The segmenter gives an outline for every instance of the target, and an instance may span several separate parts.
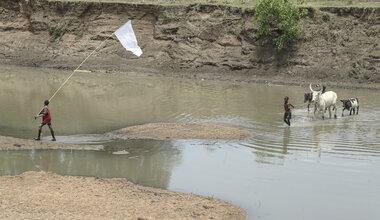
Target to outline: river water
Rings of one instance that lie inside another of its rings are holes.
[[[121,74],[77,73],[53,100],[50,106],[58,142],[104,145],[105,151],[32,150],[28,151],[0,151],[0,175],[16,175],[29,170],[44,170],[65,175],[79,175],[105,177],[122,177],[142,185],[215,197],[228,201],[245,209],[249,219],[378,219],[380,215],[380,118],[380,91],[331,89],[338,93],[338,98],[358,97],[360,104],[359,115],[341,117],[342,107],[339,101],[338,119],[321,120],[309,114],[303,101],[303,93],[308,91],[306,87],[260,85],[245,83],[195,80],[151,77],[128,76]],[[33,121],[33,116],[41,109],[44,100],[49,98],[71,72],[67,71],[35,68],[26,68],[1,65],[0,70],[0,135],[31,139],[37,135],[38,121]],[[237,127],[250,131],[254,137],[242,140],[111,140],[101,134],[128,126],[155,122],[212,123]],[[284,96],[289,96],[294,108],[291,128],[282,121]],[[48,128],[44,127],[43,140],[50,140]]]

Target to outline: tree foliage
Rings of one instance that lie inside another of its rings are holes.
[[[264,43],[271,41],[277,46],[278,50],[280,50],[294,42],[300,39],[301,32],[300,25],[300,20],[303,16],[307,14],[307,10],[305,9],[302,10],[288,0],[259,0],[255,7],[255,13],[254,18],[255,22],[259,25],[258,34],[258,38],[264,39]]]

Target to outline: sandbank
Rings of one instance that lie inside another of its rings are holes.
[[[76,176],[63,176],[46,172],[38,172],[30,171],[17,176],[0,176],[0,219],[138,219],[142,220],[155,219],[246,219],[246,212],[241,208],[215,198],[185,193],[175,192],[136,185],[124,179],[118,178],[103,178]]]
[[[199,124],[177,123],[151,123],[149,124],[139,125],[128,127],[111,132],[107,133],[108,136],[115,138],[127,139],[140,138],[165,139],[223,139],[227,140],[238,139],[242,139],[247,138],[253,136],[249,132],[244,130],[232,127],[219,125],[209,124]]]

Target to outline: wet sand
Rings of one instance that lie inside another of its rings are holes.
[[[102,150],[103,148],[102,146],[92,145],[75,145],[63,144],[58,142],[48,141],[39,141],[22,139],[10,137],[2,136],[0,136],[0,150],[19,150],[40,149],[53,149],[74,150]]]
[[[124,139],[133,138],[142,138],[165,139],[169,138],[172,139],[223,139],[227,140],[236,139],[242,139],[247,138],[252,136],[248,131],[242,130],[237,128],[225,126],[209,124],[197,124],[175,123],[153,123],[149,124],[146,124],[128,127],[112,132],[106,134],[111,137]]]
[[[26,172],[21,175],[15,176],[4,176],[0,177],[0,219],[141,219],[246,219],[246,212],[240,208],[218,199],[191,194],[174,192],[146,187],[136,185],[124,179],[116,178],[105,178],[70,176],[63,176],[51,173],[43,172]]]

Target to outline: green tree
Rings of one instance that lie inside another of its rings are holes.
[[[301,32],[300,25],[300,19],[305,15],[307,15],[307,9],[300,9],[296,6],[302,2],[298,2],[296,5],[287,0],[259,0],[255,7],[254,21],[259,25],[258,34],[258,39],[264,39],[263,44],[267,43],[268,41],[272,41],[277,46],[278,50],[280,50],[294,42],[300,39]]]

